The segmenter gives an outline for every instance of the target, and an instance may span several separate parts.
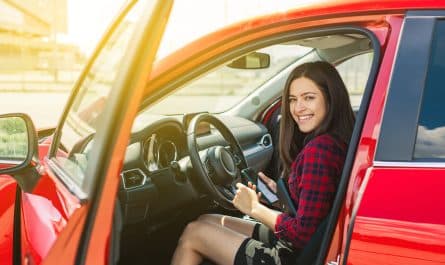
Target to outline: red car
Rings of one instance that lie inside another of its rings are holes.
[[[36,131],[27,115],[16,114],[0,115],[0,264],[168,264],[183,227],[202,213],[215,212],[239,216],[230,203],[234,184],[240,176],[224,170],[225,162],[217,155],[223,153],[235,161],[236,172],[248,166],[277,178],[277,126],[279,122],[280,95],[287,73],[296,65],[309,61],[323,60],[335,64],[346,83],[356,112],[356,124],[333,208],[325,225],[310,242],[298,259],[299,264],[445,264],[445,120],[443,99],[445,95],[445,1],[338,0],[317,2],[286,12],[245,21],[212,33],[155,62],[156,53],[170,13],[172,1],[130,1],[105,35],[75,86],[58,125],[54,130]]]

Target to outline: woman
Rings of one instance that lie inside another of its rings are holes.
[[[283,92],[280,131],[280,154],[284,167],[283,175],[287,177],[291,197],[297,208],[297,214],[293,216],[270,209],[259,202],[259,197],[253,185],[236,184],[238,189],[233,201],[234,206],[245,214],[259,221],[259,223],[228,216],[214,215],[204,215],[187,226],[182,235],[172,260],[172,264],[199,264],[205,257],[219,264],[293,264],[299,250],[303,248],[324,218],[328,215],[334,198],[346,155],[348,142],[351,136],[355,120],[345,85],[335,68],[327,62],[312,62],[298,66],[290,74]],[[258,174],[270,188],[276,191],[276,183],[261,172]]]

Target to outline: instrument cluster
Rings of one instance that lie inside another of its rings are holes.
[[[143,145],[144,149],[144,161],[149,171],[153,172],[164,168],[168,167],[172,161],[176,161],[178,158],[178,148],[176,143],[172,139],[162,138],[158,134],[154,133],[146,139]]]

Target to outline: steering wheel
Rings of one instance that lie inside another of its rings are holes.
[[[237,140],[226,126],[216,117],[207,113],[197,114],[191,121],[187,129],[187,143],[190,156],[190,160],[194,170],[204,187],[219,205],[227,209],[235,209],[232,203],[236,189],[235,184],[241,181],[240,170],[247,168],[247,164],[241,148]],[[197,129],[201,122],[205,122],[214,126],[228,143],[230,148],[222,146],[213,146],[204,150],[199,151],[196,143]]]

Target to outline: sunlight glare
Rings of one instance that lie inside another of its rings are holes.
[[[210,1],[206,0],[177,0],[174,3],[160,49],[157,58],[161,58],[167,54],[196,39],[206,34],[230,24],[256,16],[280,12],[285,12],[296,7],[299,7],[323,0],[282,0],[278,1],[270,0],[214,0]]]
[[[60,37],[65,41],[78,45],[85,54],[90,54],[93,49],[111,22],[125,2],[125,0],[115,0],[111,1],[107,0],[96,0],[92,1],[84,0],[68,0],[68,35]]]

